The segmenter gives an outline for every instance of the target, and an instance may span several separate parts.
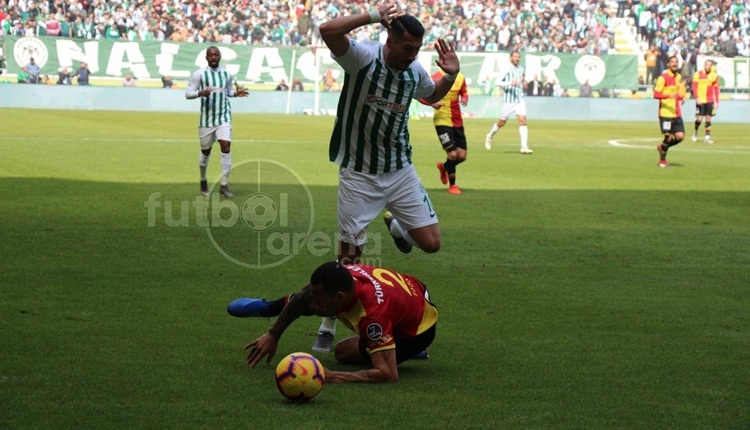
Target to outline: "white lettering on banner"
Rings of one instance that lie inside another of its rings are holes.
[[[256,82],[262,81],[261,76],[264,74],[270,74],[272,82],[277,82],[283,79],[288,81],[288,78],[283,60],[279,54],[278,48],[252,48],[251,55],[245,79]]]
[[[113,76],[122,76],[130,72],[136,78],[149,78],[151,77],[146,66],[144,57],[137,42],[115,42],[112,47],[105,74]],[[125,73],[122,72],[125,68]]]
[[[169,76],[173,78],[189,78],[191,75],[191,71],[179,70],[173,70],[174,58],[179,52],[180,45],[175,43],[162,43],[160,47],[160,53],[155,55],[155,62],[161,76]]]
[[[72,40],[56,40],[56,46],[59,68],[76,68],[81,61],[86,63],[91,73],[96,73],[100,70],[99,65],[99,41],[83,42],[83,50]]]
[[[536,55],[526,54],[525,59],[525,72],[526,80],[530,82],[536,74],[541,79],[543,77],[547,77],[548,81],[554,80],[559,82],[559,78],[556,75],[556,70],[560,68],[562,61],[558,57],[551,55],[538,56]]]

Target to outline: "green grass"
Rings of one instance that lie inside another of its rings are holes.
[[[0,110],[4,130],[0,136],[0,245],[0,428],[371,428],[746,429],[750,424],[750,235],[748,229],[750,147],[746,142],[747,126],[714,123],[714,146],[687,141],[670,151],[668,170],[656,167],[657,123],[529,122],[532,157],[518,154],[515,121],[497,135],[491,153],[481,147],[492,120],[468,120],[469,160],[458,168],[463,196],[450,196],[439,182],[434,164],[443,157],[430,120],[411,122],[415,164],[439,214],[444,246],[438,254],[399,254],[380,221],[371,225],[371,261],[418,276],[428,285],[441,313],[438,334],[427,361],[404,363],[398,385],[328,385],[314,401],[300,406],[285,402],[272,383],[272,367],[247,368],[242,346],[269,328],[268,320],[236,320],[225,314],[226,303],[239,296],[276,297],[301,287],[318,264],[334,257],[333,249],[304,247],[286,262],[263,270],[232,263],[215,247],[191,210],[186,227],[168,227],[165,204],[170,202],[176,220],[181,202],[193,202],[197,191],[197,114]],[[290,193],[290,222],[303,230],[309,214],[302,188],[309,190],[314,206],[313,232],[333,238],[336,224],[336,166],[327,161],[327,140],[333,123],[330,117],[236,115],[234,129],[232,184],[238,204],[259,188],[251,159],[273,160],[288,167],[263,171],[263,193]],[[258,235],[241,224],[211,231],[220,248],[246,262],[277,258],[265,251],[253,252]],[[288,352],[310,349],[319,318],[299,319],[283,337],[275,362]],[[153,193],[161,193],[152,224],[145,204]],[[327,355],[318,356],[327,367],[346,369]],[[213,155],[208,175],[218,174],[218,156]],[[348,332],[339,324],[339,339]],[[618,138],[625,147],[607,143]]]

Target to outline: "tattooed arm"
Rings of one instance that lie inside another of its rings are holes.
[[[292,296],[271,328],[259,338],[247,344],[244,348],[246,350],[250,349],[247,359],[248,366],[255,367],[266,355],[266,363],[269,364],[276,352],[279,339],[288,326],[294,321],[301,316],[310,314],[309,308],[312,301],[308,284]]]

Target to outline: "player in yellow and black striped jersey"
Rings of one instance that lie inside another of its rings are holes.
[[[668,166],[666,159],[667,153],[670,148],[680,143],[684,138],[684,124],[682,118],[682,111],[681,107],[686,96],[686,88],[681,75],[678,71],[678,60],[676,56],[671,56],[668,61],[666,70],[657,78],[654,90],[654,98],[659,100],[659,117],[660,127],[664,138],[663,143],[657,146],[660,158],[658,165],[663,168]]]

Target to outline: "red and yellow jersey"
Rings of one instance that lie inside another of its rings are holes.
[[[459,102],[461,98],[468,99],[468,93],[464,75],[460,71],[457,75],[452,87],[440,102],[442,107],[435,109],[433,120],[435,126],[462,127],[463,121]],[[445,73],[441,70],[437,70],[431,77],[433,81],[437,81],[441,79]],[[420,102],[427,105],[430,105],[422,99]]]
[[[367,343],[369,353],[395,348],[395,339],[415,336],[424,332],[435,324],[438,316],[436,308],[427,300],[425,286],[412,276],[401,274],[388,269],[363,265],[346,265],[355,282],[354,291],[355,302],[351,307],[341,310],[338,315],[339,320],[362,337]]]
[[[718,74],[713,70],[706,72],[705,70],[701,70],[694,73],[692,84],[692,89],[694,96],[700,104],[711,103],[718,101],[719,91],[719,83]]]
[[[685,84],[682,80],[680,73],[674,73],[667,70],[657,78],[654,90],[654,98],[659,99],[659,117],[670,118],[674,118],[681,117],[681,105],[686,95],[686,89]],[[676,94],[676,98],[670,98],[671,94]]]

